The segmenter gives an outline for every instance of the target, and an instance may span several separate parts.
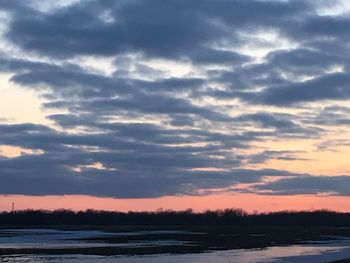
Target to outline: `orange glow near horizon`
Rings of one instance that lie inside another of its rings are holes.
[[[15,202],[16,210],[35,209],[43,209],[47,210],[64,209],[70,209],[76,211],[89,209],[115,211],[154,211],[158,209],[184,210],[190,208],[197,212],[210,209],[241,208],[248,212],[268,212],[288,210],[298,211],[303,210],[315,210],[324,209],[342,212],[350,212],[350,198],[345,196],[300,195],[288,196],[271,196],[251,194],[216,194],[218,195],[196,196],[168,196],[156,198],[134,199],[123,199],[107,198],[78,195],[56,196],[35,196],[13,195],[0,195],[0,211],[10,211],[12,202]]]

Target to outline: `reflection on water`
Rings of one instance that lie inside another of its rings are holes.
[[[318,263],[327,262],[331,260],[341,259],[350,256],[350,250],[344,247],[332,246],[317,247],[309,246],[290,246],[288,247],[274,247],[262,250],[248,250],[226,251],[198,254],[174,255],[135,256],[119,257],[89,256],[77,255],[71,256],[67,255],[63,256],[41,256],[37,255],[4,257],[0,260],[1,262],[16,263],[60,263],[64,262],[71,263],[95,263],[93,262],[102,263],[175,263],[255,263],[259,262],[264,263],[287,263],[291,262],[300,263]]]
[[[27,229],[23,230],[11,230],[1,231],[0,242],[0,248],[52,248],[73,248],[96,247],[104,247],[108,246],[121,247],[131,247],[158,246],[184,245],[187,242],[175,240],[152,240],[122,243],[91,242],[82,242],[81,239],[85,239],[101,237],[116,236],[137,236],[151,234],[165,234],[190,233],[185,231],[165,231],[161,230],[153,231],[116,232],[108,232],[93,230],[86,230],[72,231],[48,229]]]
[[[295,245],[280,247],[271,247],[266,249],[222,251],[198,254],[170,255],[134,256],[97,256],[75,255],[26,255],[0,256],[0,262],[7,263],[60,263],[64,262],[71,263],[130,263],[228,263],[287,263],[291,262],[302,263],[328,262],[329,261],[350,257],[350,239],[338,239],[327,243],[317,242],[308,242],[302,245]],[[106,243],[85,243],[74,239],[113,235],[139,235],[153,233],[151,232],[108,233],[101,231],[71,231],[49,230],[13,230],[1,231],[0,244],[0,248],[15,247],[30,247],[41,246],[50,247],[68,247],[105,245],[113,245]],[[179,241],[162,241],[152,240],[150,244],[172,245]],[[141,246],[146,244],[142,243],[132,243],[133,246]]]

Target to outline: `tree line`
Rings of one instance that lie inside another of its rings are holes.
[[[41,210],[28,210],[0,213],[0,225],[37,226],[62,225],[147,225],[167,226],[165,225],[278,225],[301,226],[350,226],[350,213],[342,213],[323,210],[315,211],[292,212],[288,211],[265,213],[248,213],[240,209],[210,210],[198,213],[194,212],[190,209],[182,211],[162,210],[154,212],[116,212],[92,210],[80,211],[76,212],[62,209],[53,211]]]

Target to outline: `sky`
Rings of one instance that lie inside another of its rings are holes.
[[[82,209],[130,210],[183,209],[192,208],[197,211],[209,209],[242,208],[248,211],[264,211],[326,209],[350,212],[350,30],[350,3],[346,0],[121,0],[50,0],[14,1],[0,0],[0,210],[9,210],[13,201],[18,209]]]

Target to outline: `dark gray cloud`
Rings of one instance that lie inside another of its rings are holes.
[[[256,164],[265,162],[272,159],[279,160],[290,161],[301,160],[305,160],[304,158],[298,157],[298,154],[300,154],[300,152],[294,151],[277,151],[267,150],[269,151],[265,151],[255,154],[249,156],[248,161],[250,163]]]
[[[230,84],[226,90],[215,91],[210,94],[222,99],[227,98],[238,98],[251,104],[272,105],[286,107],[296,106],[304,103],[328,100],[340,100],[349,99],[350,95],[348,67],[348,61],[347,53],[343,54],[324,50],[292,49],[294,50],[289,50],[273,52],[266,57],[267,62],[260,64],[252,65],[233,72],[225,72],[220,76],[219,81]]]
[[[237,39],[234,31],[230,30],[230,26],[237,27],[278,27],[281,22],[285,23],[295,15],[312,12],[311,8],[305,2],[297,1],[283,3],[275,1],[266,2],[258,1],[219,1],[205,0],[200,3],[196,1],[177,1],[171,0],[166,2],[158,0],[146,1],[139,0],[120,4],[113,1],[84,1],[67,8],[63,8],[53,13],[44,13],[37,11],[35,15],[27,15],[20,9],[14,15],[7,36],[11,41],[26,49],[51,56],[67,57],[82,54],[94,54],[109,55],[123,52],[136,51],[141,51],[150,56],[172,57],[189,56],[200,48],[204,48],[204,53],[207,47],[231,35],[233,40]],[[195,57],[200,60],[211,60],[211,54],[203,55],[195,52]],[[221,56],[223,60],[227,62],[227,56]],[[110,19],[104,19],[107,13]],[[214,60],[218,61],[218,55]]]
[[[158,196],[164,194],[176,194],[185,185],[194,184],[188,193],[194,192],[199,183],[197,175],[193,173],[190,169],[205,167],[233,167],[239,164],[240,156],[217,160],[211,159],[210,154],[222,155],[221,151],[225,148],[230,149],[233,145],[222,147],[221,136],[209,132],[197,131],[165,130],[153,125],[141,124],[118,124],[102,124],[99,128],[104,130],[103,134],[74,135],[55,131],[44,126],[31,124],[11,125],[0,125],[1,135],[0,144],[19,146],[31,149],[41,150],[45,153],[38,155],[26,155],[15,158],[2,158],[0,165],[4,184],[8,190],[2,189],[2,193],[9,192],[20,193],[24,183],[31,180],[34,188],[28,187],[26,194],[36,194],[33,189],[37,189],[37,194],[49,193],[53,189],[45,186],[50,182],[56,182],[57,189],[51,193],[64,193],[109,195],[123,197]],[[83,167],[95,163],[102,163],[107,169],[99,170],[90,168],[81,173],[71,170],[74,168]],[[52,116],[52,118],[60,119],[62,125],[66,124],[70,125],[79,123],[75,117]],[[231,178],[229,173],[215,183],[222,186],[229,182],[235,183],[239,178]],[[202,142],[210,144],[206,146],[180,147],[175,145],[186,143]],[[144,187],[153,184],[157,184],[160,190],[154,194],[154,187]],[[227,136],[227,140],[235,140],[234,136]],[[182,134],[186,134],[188,138],[182,138]],[[214,144],[221,143],[221,148]],[[126,186],[130,191],[124,192]],[[69,185],[66,192],[64,186]],[[237,147],[242,143],[238,140]],[[115,188],[110,187],[111,183]],[[161,181],[165,185],[160,185]],[[95,185],[96,189],[92,191]],[[209,183],[206,187],[210,187]]]
[[[0,158],[0,164],[2,180],[1,193],[43,194],[89,194],[101,196],[134,197],[149,197],[180,193],[189,194],[196,194],[197,189],[202,189],[232,185],[242,182],[257,182],[264,176],[278,176],[289,175],[288,171],[268,170],[254,170],[232,169],[239,166],[242,156],[213,159],[211,155],[224,155],[223,149],[231,149],[232,144],[223,142],[224,135],[206,133],[202,131],[187,131],[194,138],[181,138],[181,131],[175,130],[164,130],[152,125],[140,124],[117,124],[103,125],[110,133],[94,135],[75,135],[60,133],[41,125],[23,124],[19,125],[1,125],[0,130],[2,135],[0,143],[43,151],[43,153],[24,155],[14,158]],[[196,172],[191,169],[205,167],[227,168],[227,172]],[[210,144],[206,146],[178,147],[170,146],[174,144],[200,142],[200,138]],[[102,163],[106,169],[98,170],[88,166],[94,163]],[[226,136],[228,141],[235,140],[234,136]],[[79,172],[73,169],[80,167],[84,172]],[[63,116],[51,116],[57,119],[64,119]],[[71,117],[69,122],[76,123],[76,119]],[[222,142],[220,147],[215,144]]]
[[[287,178],[279,180],[274,182],[261,185],[255,186],[256,189],[266,194],[281,195],[311,194],[324,194],[339,195],[350,196],[350,190],[349,186],[350,178],[349,176],[299,176],[297,177]]]
[[[347,176],[326,177],[298,174],[269,168],[254,170],[243,168],[247,164],[261,165],[272,159],[295,161],[302,160],[300,151],[255,148],[257,142],[272,140],[322,138],[331,126],[349,126],[349,108],[338,106],[336,102],[350,100],[349,50],[349,16],[321,16],[309,1],[184,0],[82,1],[47,11],[41,11],[24,1],[0,1],[0,8],[9,16],[2,37],[11,48],[0,50],[0,71],[12,75],[10,80],[24,89],[35,90],[46,101],[41,105],[44,110],[65,110],[64,114],[51,114],[46,117],[54,124],[39,125],[29,123],[9,124],[0,118],[0,145],[16,146],[37,151],[12,158],[0,156],[0,194],[84,194],[121,197],[150,197],[177,194],[197,194],[199,190],[234,186],[240,183],[257,184],[254,192],[285,194],[331,192],[348,195],[348,189],[340,184],[347,182]],[[83,57],[113,60],[108,74],[93,70],[82,63]],[[332,107],[311,108],[310,102],[332,102]],[[318,148],[331,148],[341,143],[324,141]],[[262,179],[267,176],[282,177],[277,181],[265,184]],[[269,35],[289,43],[286,47],[278,45]],[[255,54],[263,47],[270,50],[258,59]],[[163,65],[170,62],[177,64],[170,73]],[[182,67],[189,67],[189,73],[181,73]],[[253,150],[254,154],[244,154],[242,150]],[[300,109],[293,113],[287,108]]]
[[[323,109],[315,114],[311,114],[308,116],[303,117],[305,118],[304,122],[315,123],[313,124],[329,126],[345,127],[350,125],[350,108],[338,106],[328,106]]]
[[[275,130],[280,136],[308,136],[306,137],[317,136],[323,129],[313,126],[309,127],[305,125],[303,126],[296,123],[293,119],[297,119],[296,117],[290,114],[275,113],[263,112],[259,112],[255,113],[249,114],[244,114],[237,117],[234,120],[245,123],[252,123],[259,126],[260,128],[264,128],[268,129],[271,128]]]
[[[334,73],[322,76],[318,78],[302,82],[292,83],[286,83],[277,87],[267,88],[259,92],[237,92],[237,96],[245,100],[255,103],[282,106],[289,106],[292,104],[306,102],[313,102],[323,100],[341,100],[348,99],[350,96],[349,82],[350,78],[349,74],[343,73]]]
[[[266,58],[269,61],[268,66],[273,66],[275,71],[286,72],[292,72],[295,74],[303,75],[307,75],[318,74],[326,69],[336,66],[347,64],[348,60],[346,56],[338,54],[328,50],[323,50],[312,48],[308,49],[300,48],[298,49],[287,50],[273,52],[269,53]]]

